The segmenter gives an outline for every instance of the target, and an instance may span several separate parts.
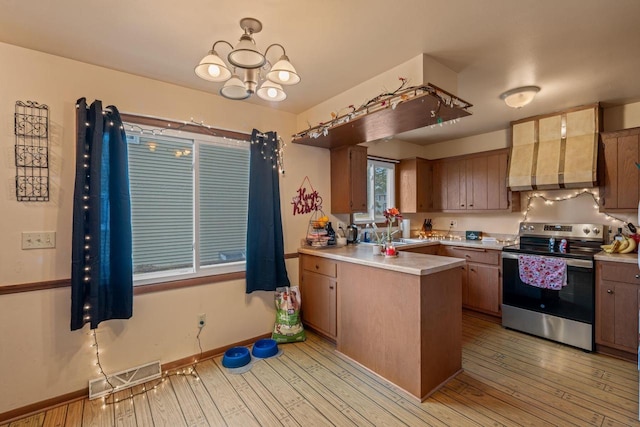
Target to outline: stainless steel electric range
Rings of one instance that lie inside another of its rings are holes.
[[[594,351],[595,280],[594,255],[600,251],[600,246],[608,241],[608,227],[600,224],[524,223],[520,223],[519,244],[504,247],[502,254],[502,326],[570,345],[590,351]],[[543,261],[549,258],[557,260],[546,264],[566,266],[566,284],[557,290],[534,286],[524,283],[521,277],[521,255],[529,255],[525,261]]]

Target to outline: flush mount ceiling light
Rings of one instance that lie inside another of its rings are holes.
[[[500,97],[505,102],[507,106],[514,108],[520,108],[530,103],[534,98],[536,94],[540,91],[540,87],[536,86],[526,86],[512,89],[501,94]]]
[[[236,100],[248,99],[254,92],[261,98],[268,101],[282,101],[287,97],[281,85],[291,85],[296,84],[300,81],[300,77],[291,63],[283,46],[277,43],[269,45],[263,53],[259,51],[252,36],[262,30],[261,22],[253,18],[243,18],[240,22],[240,26],[244,32],[236,46],[224,40],[216,41],[208,53],[195,68],[196,75],[205,80],[216,82],[226,82],[220,90],[220,94],[226,98]],[[273,66],[267,59],[267,54],[274,45],[280,47],[284,53]],[[218,43],[227,44],[232,50],[227,56],[228,66],[218,54],[215,49]],[[256,90],[261,80],[263,81],[261,87]],[[261,73],[265,73],[264,78]]]

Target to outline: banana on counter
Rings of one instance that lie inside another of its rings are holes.
[[[637,245],[635,240],[627,236],[623,236],[624,240],[617,240],[610,244],[606,245],[601,245],[601,247],[605,252],[610,254],[615,253],[619,253],[624,254],[633,252],[636,248]]]

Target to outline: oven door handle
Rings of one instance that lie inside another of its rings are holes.
[[[593,269],[593,260],[588,260],[565,258],[561,258],[565,260],[568,267],[578,267],[582,268]],[[513,259],[517,260],[520,255],[529,255],[527,254],[522,254],[507,252],[502,252],[501,255],[502,259]],[[552,258],[557,259],[557,257],[549,257],[539,256],[543,258]],[[537,256],[539,255],[530,255],[533,256]]]

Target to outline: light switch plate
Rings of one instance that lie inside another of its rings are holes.
[[[55,248],[56,234],[55,232],[22,232],[22,249],[25,250],[30,249],[34,249]]]

